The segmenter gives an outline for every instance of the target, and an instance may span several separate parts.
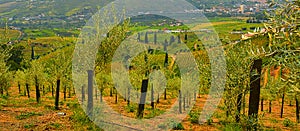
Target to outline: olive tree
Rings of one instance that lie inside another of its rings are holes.
[[[266,56],[271,58],[270,65],[279,65],[283,68],[290,70],[288,74],[283,78],[280,79],[285,82],[286,87],[292,87],[290,92],[294,92],[295,99],[296,103],[296,115],[298,123],[299,121],[299,102],[298,98],[299,90],[299,70],[300,46],[299,48],[300,29],[300,25],[299,21],[300,17],[300,1],[296,0],[294,1],[287,1],[283,3],[278,3],[274,1],[270,2],[270,6],[276,9],[269,13],[266,12],[267,17],[269,18],[269,22],[264,24],[269,38],[269,42]]]

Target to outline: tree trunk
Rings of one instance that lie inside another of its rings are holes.
[[[110,97],[114,96],[113,95],[113,91],[111,86],[110,91]]]
[[[27,93],[28,98],[30,98],[30,95],[29,84],[26,83],[26,87]]]
[[[255,60],[251,70],[251,74],[250,83],[251,81],[250,88],[250,92],[249,105],[248,116],[252,116],[257,117],[258,112],[259,108],[260,92],[260,79],[261,73],[262,61],[260,58],[259,60]],[[254,74],[256,75],[253,75]]]
[[[297,96],[295,96],[296,104],[296,118],[298,124],[300,122],[299,111],[299,102]]]
[[[100,102],[102,103],[103,102],[103,98],[102,97],[103,91],[101,89],[100,94]]]
[[[151,87],[151,106],[153,110],[154,108],[154,93],[153,84]]]
[[[71,90],[72,88],[70,86],[68,92],[69,90],[68,94],[69,92],[69,97],[67,98],[71,98],[72,94],[71,95]]]
[[[27,93],[26,86],[24,86],[24,91],[23,89],[24,95],[25,97],[27,95],[26,91]]]
[[[92,73],[95,73],[91,70],[86,71],[88,72],[88,103],[87,108],[88,116],[92,116],[93,114],[93,78],[94,74]]]
[[[66,101],[66,87],[65,85],[63,89],[64,101]]]
[[[166,95],[167,91],[165,87],[164,96],[164,100],[168,99],[166,97]]]
[[[54,87],[52,82],[51,87],[52,97],[54,97]]]
[[[4,93],[4,91],[3,87],[0,87],[0,92],[2,96]]]
[[[182,111],[182,94],[180,89],[179,91],[179,112],[181,115]]]
[[[230,117],[229,116],[229,109],[227,104],[227,100],[226,99],[224,100],[226,112],[226,118]]]
[[[188,94],[188,109],[191,104],[191,96],[192,95]]]
[[[37,77],[36,75],[35,79],[36,93],[36,99],[37,103],[40,103],[40,91],[38,82]]]
[[[269,101],[269,113],[273,112],[272,111],[272,101]]]
[[[128,94],[127,98],[128,96],[127,101],[127,105],[130,105],[130,91],[131,91],[129,86],[128,90]]]
[[[186,98],[184,94],[183,96],[183,111],[185,111],[186,105]]]
[[[243,101],[242,99],[242,105],[243,115],[247,114],[246,113],[246,93],[247,92],[243,93],[243,99],[242,97]]]
[[[59,108],[59,97],[60,83],[60,79],[58,79],[57,82],[56,92],[55,99],[55,109],[58,110]]]
[[[160,94],[158,92],[157,104],[160,103]]]
[[[43,84],[42,88],[43,96],[45,95],[45,89]]]
[[[82,86],[82,92],[81,90],[82,94],[82,97],[81,102],[83,103],[85,100],[85,85]]]
[[[282,100],[281,110],[280,114],[280,118],[283,118],[284,105],[284,101],[285,93],[283,93]]]
[[[97,95],[98,92],[96,87],[95,89],[95,98],[97,101],[98,97],[98,93]]]
[[[168,67],[168,53],[166,53],[165,56],[164,67]]]
[[[146,99],[146,95],[148,86],[148,79],[144,79],[142,82],[141,93],[140,101],[137,115],[138,118],[143,118],[144,110],[145,103]]]
[[[242,93],[239,93],[237,99],[237,111],[235,115],[236,115],[235,118],[235,119],[237,123],[240,122],[240,114],[242,103]]]
[[[289,106],[292,106],[292,101],[290,99]]]
[[[261,99],[261,111],[265,110],[264,109],[263,102],[264,104],[264,99]]]
[[[115,104],[119,103],[118,102],[118,93],[116,89],[115,90]]]
[[[126,98],[127,100],[127,89],[125,87],[124,97],[123,98],[125,102],[127,102]]]
[[[19,82],[18,81],[18,86],[19,94],[21,94],[21,86]]]

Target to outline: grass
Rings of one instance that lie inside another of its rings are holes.
[[[80,129],[83,130],[81,129],[88,130],[102,130],[90,120],[81,107],[82,106],[77,106],[77,104],[73,104],[73,109],[72,107],[73,115],[70,116],[70,120],[72,121],[75,130],[76,129]]]
[[[31,123],[32,124],[28,124],[24,125],[24,128],[29,129],[35,127],[35,125]]]
[[[21,120],[29,118],[33,116],[40,116],[43,114],[39,113],[32,112],[29,112],[25,113],[21,113],[20,115],[16,116],[16,119]]]
[[[63,127],[63,125],[59,123],[51,123],[50,126],[56,129],[58,129],[62,127]]]

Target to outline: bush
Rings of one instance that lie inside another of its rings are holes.
[[[294,126],[294,124],[290,119],[286,118],[285,119],[283,122],[283,124],[285,127],[289,127]]]
[[[233,123],[228,123],[230,124],[226,124],[223,129],[220,130],[224,131],[242,131],[243,130],[241,126],[239,124]]]
[[[131,105],[127,105],[125,108],[127,112],[135,112],[135,107]]]
[[[245,115],[241,115],[241,126],[247,129],[248,130],[260,130],[263,126],[261,122],[260,124],[260,120],[263,115],[253,116],[250,117]]]
[[[198,124],[199,123],[199,119],[200,113],[199,111],[190,111],[188,115],[190,116],[189,121],[191,121],[191,123],[197,123]]]
[[[207,118],[207,124],[210,125],[214,122],[213,121],[210,117],[208,120]]]
[[[173,128],[173,130],[184,130],[184,128],[182,124],[180,123],[176,124],[178,123],[174,123]]]
[[[16,119],[21,120],[26,119],[32,116],[40,116],[43,114],[39,113],[30,112],[28,113],[21,113],[20,115],[16,116]]]

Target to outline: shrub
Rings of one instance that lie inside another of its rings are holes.
[[[135,107],[131,105],[127,105],[125,108],[127,112],[135,112]]]
[[[220,130],[224,131],[242,131],[243,130],[241,126],[239,124],[233,123],[228,123],[230,124],[226,124],[223,129]]]
[[[20,115],[16,116],[16,119],[21,120],[26,119],[32,116],[40,116],[43,114],[39,113],[30,112],[28,113],[21,113]]]
[[[30,124],[26,124],[28,125],[24,125],[24,128],[28,129],[34,127],[36,125]]]
[[[294,126],[294,124],[290,119],[286,118],[285,119],[283,122],[283,124],[285,127],[289,127]]]
[[[180,123],[174,123],[173,128],[173,130],[184,130],[184,128],[182,124]]]
[[[200,113],[199,111],[190,111],[188,115],[190,116],[189,121],[191,121],[191,123],[197,123],[198,124],[199,123],[199,119]]]
[[[213,121],[210,117],[208,120],[207,118],[207,124],[210,125],[214,122]]]

